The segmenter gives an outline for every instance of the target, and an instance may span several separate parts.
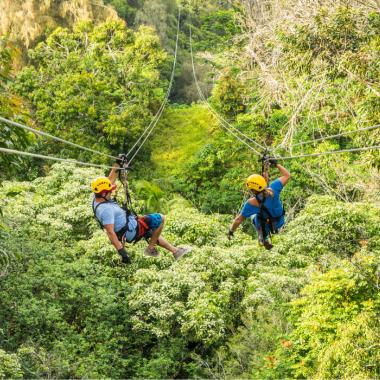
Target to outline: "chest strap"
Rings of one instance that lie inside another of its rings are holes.
[[[126,215],[126,223],[119,231],[115,232],[119,241],[122,242],[124,237],[125,233],[132,230],[129,227],[129,218],[132,216],[136,218],[137,220],[137,218],[134,214],[129,211],[129,209],[124,206],[121,208],[125,211]],[[101,222],[96,215],[96,212],[99,206],[103,204],[112,203],[116,204],[116,202],[112,200],[106,200],[103,202],[98,203],[94,207],[94,201],[92,205],[94,216],[98,223],[101,228],[104,229],[104,225]],[[139,232],[139,224],[137,223],[135,230],[135,237],[137,237]]]

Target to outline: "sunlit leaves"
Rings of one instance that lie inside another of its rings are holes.
[[[33,66],[24,68],[18,78],[16,89],[31,102],[38,123],[48,132],[97,150],[109,150],[111,145],[119,149],[128,148],[150,121],[163,98],[162,83],[160,78],[159,69],[166,59],[166,55],[160,47],[159,39],[151,28],[141,27],[135,32],[125,26],[125,23],[120,20],[104,23],[96,26],[89,22],[83,22],[76,25],[73,31],[62,28],[57,29],[43,42],[29,52]],[[46,144],[43,149],[57,150],[56,144]],[[99,162],[103,157],[90,158]],[[70,157],[80,156],[79,151]]]

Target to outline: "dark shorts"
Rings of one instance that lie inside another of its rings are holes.
[[[251,216],[252,223],[255,229],[258,231],[261,227],[258,215],[256,214]],[[282,218],[276,223],[275,227],[279,230],[282,228],[285,222],[285,218],[284,217],[280,217]],[[267,223],[266,228],[267,233],[269,233],[270,229],[269,225]]]
[[[152,213],[154,214],[148,214],[143,216],[144,220],[148,226],[150,230],[154,231],[155,230],[160,227],[163,221],[161,214],[157,213]]]

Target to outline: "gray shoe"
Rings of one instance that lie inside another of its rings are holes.
[[[158,257],[159,255],[159,253],[156,248],[150,249],[148,245],[144,251],[144,255],[147,256],[154,257]]]
[[[188,253],[192,251],[192,249],[191,247],[183,248],[185,247],[180,247],[173,255],[176,261],[177,260],[178,260],[183,256]]]

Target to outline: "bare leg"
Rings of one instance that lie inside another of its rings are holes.
[[[261,222],[260,224],[257,220],[258,216],[256,214],[252,219],[252,224],[256,231],[257,232],[259,244],[263,244],[264,240],[263,236],[263,232],[261,226]]]
[[[264,240],[263,233],[262,234],[262,229],[261,227],[257,228],[255,226],[258,236],[258,238],[259,244],[263,244]]]
[[[165,220],[165,216],[163,215],[161,215],[162,218],[162,222],[160,226],[155,230],[153,232],[148,245],[149,249],[154,249],[154,248],[157,243],[164,226]]]
[[[177,252],[178,250],[178,248],[170,244],[166,239],[161,236],[160,236],[158,240],[158,242],[159,246],[173,253],[173,254]]]

